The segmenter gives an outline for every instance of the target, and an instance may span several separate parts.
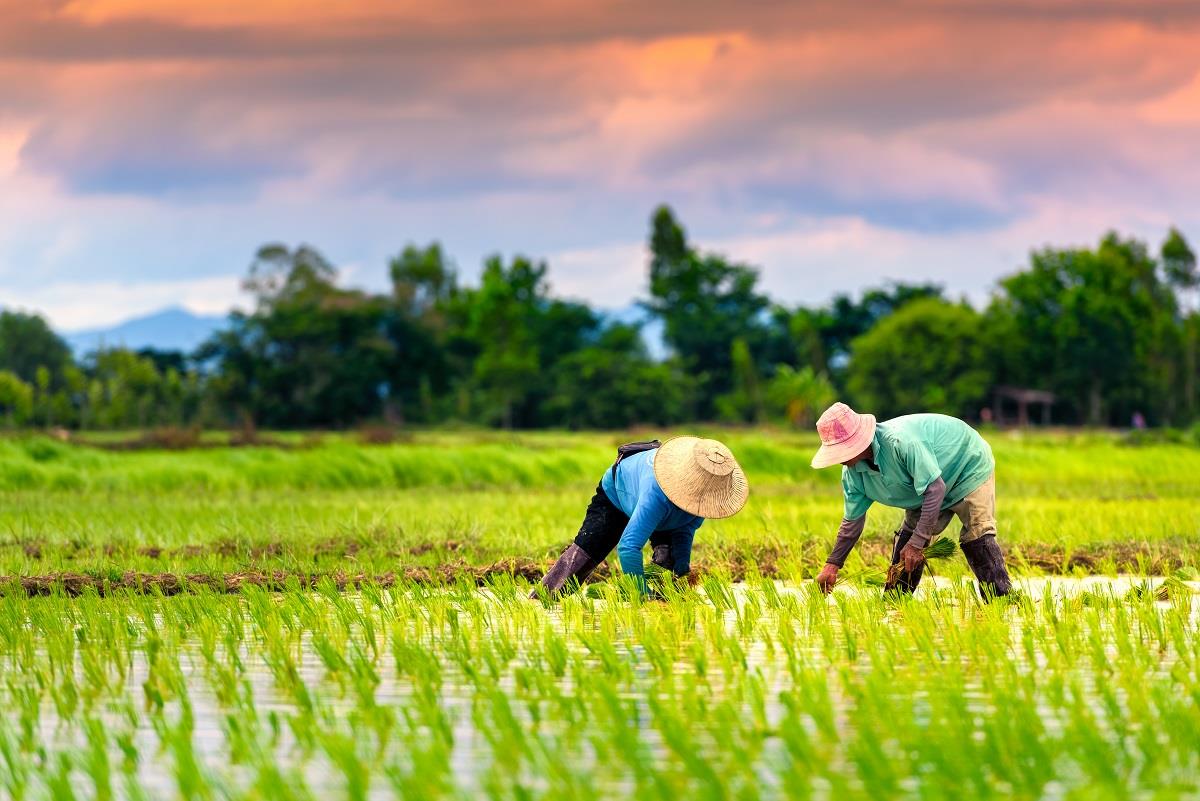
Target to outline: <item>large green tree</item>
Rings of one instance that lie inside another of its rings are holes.
[[[585,346],[563,357],[554,367],[554,386],[543,407],[545,423],[573,428],[614,428],[642,424],[665,425],[678,422],[684,418],[685,400],[690,391],[689,380],[671,363],[657,363],[650,359],[637,326],[614,324],[605,329],[595,344]]]
[[[459,292],[456,270],[437,242],[423,248],[410,245],[390,261],[389,270],[392,286],[391,312],[388,318],[388,335],[396,351],[389,389],[391,412],[402,419],[432,422],[448,411],[440,408],[439,398],[445,398],[452,386],[455,375],[465,372],[463,364],[454,362],[449,345],[452,335],[448,312]]]
[[[937,284],[895,282],[885,286],[866,289],[858,298],[845,294],[837,294],[828,305],[819,307],[775,308],[772,315],[771,355],[776,362],[811,367],[816,373],[839,377],[849,361],[851,343],[897,309],[914,300],[925,298],[943,298],[942,288]]]
[[[125,348],[104,348],[91,354],[86,365],[89,384],[86,413],[89,425],[102,428],[143,428],[164,422],[170,422],[169,395],[164,375],[160,373],[152,359]]]
[[[730,390],[716,398],[717,413],[722,420],[743,423],[762,423],[766,414],[762,379],[745,338],[737,336],[732,343],[730,356],[731,384]]]
[[[1096,248],[1045,249],[1032,254],[1030,268],[1002,280],[990,312],[992,334],[1001,345],[998,365],[1001,382],[1054,391],[1060,398],[1060,410],[1074,420],[1095,425],[1127,423],[1133,411],[1140,411],[1159,421],[1173,419],[1180,411],[1178,384],[1183,377],[1181,333],[1178,303],[1165,270],[1141,242],[1109,233]]]
[[[653,214],[650,237],[649,300],[643,305],[663,321],[665,340],[701,387],[696,413],[705,418],[715,412],[715,398],[734,389],[734,341],[740,339],[753,360],[762,367],[767,336],[765,315],[769,300],[757,290],[758,272],[751,267],[730,262],[720,255],[699,252],[688,243],[686,233],[669,208],[662,205]]]
[[[488,259],[482,275],[480,287],[466,295],[466,333],[478,349],[473,371],[475,383],[482,396],[484,413],[507,428],[527,421],[524,407],[536,389],[540,367],[539,346],[531,323],[546,292],[546,265],[517,256],[507,267],[499,256]]]
[[[449,308],[457,334],[450,340],[455,357],[471,367],[464,379],[470,402],[459,409],[484,422],[513,428],[539,425],[540,411],[555,386],[554,372],[568,356],[594,343],[600,328],[599,316],[585,305],[550,297],[546,265],[518,255],[507,264],[497,255],[486,260],[479,286],[461,291]]]
[[[0,370],[0,419],[9,428],[25,423],[32,414],[34,392],[32,387],[13,372],[6,370]]]
[[[1181,368],[1183,377],[1181,389],[1181,412],[1185,419],[1194,419],[1197,413],[1197,373],[1200,368],[1200,311],[1197,307],[1197,291],[1200,286],[1200,273],[1197,269],[1196,255],[1180,231],[1172,226],[1160,250],[1160,257],[1167,281],[1181,297],[1183,357]]]
[[[951,303],[934,297],[913,301],[885,317],[876,325],[851,343],[851,356],[847,373],[847,388],[854,402],[862,409],[883,418],[914,412],[935,412],[970,418],[975,417],[986,401],[994,377],[990,343],[980,315],[968,305]]]
[[[59,384],[64,370],[73,363],[72,354],[67,344],[55,333],[41,316],[14,311],[2,311],[0,315],[0,370],[6,370],[16,375],[25,383],[32,384],[37,381],[39,368],[48,369],[53,386]]]
[[[200,357],[214,362],[221,379],[213,386],[226,402],[255,424],[286,427],[335,426],[378,416],[388,391],[395,349],[386,334],[387,300],[364,292],[339,288],[335,283],[336,271],[320,252],[305,245],[293,250],[281,245],[268,245],[257,252],[244,286],[255,296],[256,308],[250,315],[235,315],[232,326],[202,347]]]

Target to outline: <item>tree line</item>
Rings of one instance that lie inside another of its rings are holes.
[[[839,396],[882,417],[917,411],[937,411],[977,420],[998,385],[1053,391],[1055,422],[1122,426],[1138,413],[1152,424],[1184,425],[1197,418],[1198,279],[1195,253],[1175,228],[1155,254],[1144,243],[1110,233],[1092,248],[1046,248],[1031,254],[1029,265],[1000,281],[986,309],[948,298],[939,285],[899,282],[815,306],[775,304],[760,288],[757,269],[695,247],[670,209],[660,206],[651,219],[646,315],[660,322],[669,356],[657,359],[648,351],[638,324],[616,321],[585,304],[550,295],[547,264],[523,257],[487,259],[476,285],[464,285],[440,245],[408,246],[388,263],[390,290],[376,293],[339,286],[333,265],[314,247],[271,244],[258,251],[244,281],[254,310],[232,314],[228,325],[192,353],[104,348],[78,359],[40,316],[14,311],[0,312],[0,418],[6,425],[96,429],[164,426],[299,428],[335,428],[378,422],[427,425],[461,422],[508,427],[613,427],[715,420],[739,423],[784,422],[805,426]]]

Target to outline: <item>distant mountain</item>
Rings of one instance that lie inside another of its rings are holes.
[[[147,315],[131,319],[107,328],[77,331],[63,334],[63,338],[77,355],[81,356],[100,347],[127,347],[135,350],[150,347],[161,350],[176,350],[190,352],[227,323],[228,317],[219,315],[198,315],[178,306]]]
[[[82,356],[101,347],[127,347],[135,350],[148,347],[164,350],[176,350],[190,352],[228,323],[228,317],[219,315],[198,315],[178,306],[143,316],[130,319],[110,327],[75,331],[62,334],[63,338],[78,356]],[[669,351],[665,343],[662,323],[635,304],[618,309],[599,309],[599,313],[608,320],[629,324],[638,323],[642,325],[642,336],[653,359],[665,359]]]

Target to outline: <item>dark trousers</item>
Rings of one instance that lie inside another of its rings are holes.
[[[629,521],[629,517],[610,500],[602,486],[598,485],[595,494],[587,507],[583,521],[574,541],[596,563],[603,562],[617,545]],[[655,532],[650,539],[653,550],[653,562],[667,569],[673,566],[670,551],[670,535],[666,532]]]

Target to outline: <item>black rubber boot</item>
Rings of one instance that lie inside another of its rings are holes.
[[[985,601],[995,597],[1007,595],[1011,590],[1011,581],[1006,566],[1004,556],[994,534],[988,534],[971,542],[961,544],[961,548],[979,584],[980,595]]]
[[[571,543],[543,578],[541,584],[545,591],[552,595],[556,595],[573,592],[587,579],[599,563],[591,557],[577,544]],[[536,589],[529,597],[534,598],[539,597]]]
[[[893,591],[910,594],[914,592],[921,580],[925,565],[923,563],[910,573],[895,567],[889,570],[888,579],[885,585],[885,593]],[[900,553],[911,538],[913,533],[902,529],[894,533],[894,547],[891,564],[895,566],[901,563]]]

